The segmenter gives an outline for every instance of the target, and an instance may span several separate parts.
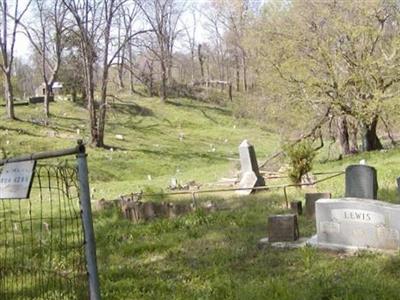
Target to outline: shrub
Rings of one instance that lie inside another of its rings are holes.
[[[312,170],[313,159],[315,159],[316,153],[312,146],[312,143],[306,140],[304,140],[295,144],[289,145],[285,145],[283,148],[284,151],[289,160],[289,167],[288,174],[290,178],[293,183],[300,183],[302,176]]]

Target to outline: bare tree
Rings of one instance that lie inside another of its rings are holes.
[[[178,28],[178,24],[183,12],[183,5],[175,0],[142,0],[139,5],[156,38],[156,47],[149,47],[149,50],[151,50],[159,60],[161,72],[161,78],[160,97],[163,102],[167,99],[167,86],[172,80],[172,63],[175,41],[180,31]]]
[[[126,0],[63,0],[72,16],[80,44],[84,65],[85,82],[89,113],[90,117],[91,139],[92,144],[98,147],[105,147],[104,139],[107,105],[107,93],[109,77],[109,71],[116,58],[131,39],[143,33],[147,32],[147,30],[141,30],[133,32],[126,30],[124,33],[119,33],[120,36],[114,36],[115,32],[115,18],[120,10],[126,5],[135,4]],[[100,98],[98,103],[96,103],[94,94],[95,88],[94,74],[97,60],[102,57],[101,66]],[[118,40],[116,47],[113,47],[114,41]],[[135,13],[132,9],[131,14]],[[129,20],[133,21],[132,16]],[[127,29],[131,26],[126,26]]]
[[[15,119],[13,92],[13,88],[11,79],[14,56],[14,51],[18,26],[23,16],[28,9],[31,2],[31,0],[21,7],[19,5],[19,0],[14,0],[14,7],[9,7],[7,0],[1,0],[0,4],[1,4],[0,10],[1,14],[1,26],[0,43],[1,57],[0,68],[3,76],[6,106],[6,111],[8,119]],[[11,32],[8,32],[10,28]]]
[[[67,10],[62,1],[63,0],[56,0],[52,1],[44,0],[34,0],[35,4],[34,8],[39,20],[38,26],[30,26],[22,24],[25,30],[25,33],[40,58],[41,74],[43,79],[44,89],[44,113],[47,125],[50,114],[50,108],[49,106],[50,98],[54,96],[52,88],[54,83],[57,79],[58,74],[61,64],[62,54],[64,47],[64,36],[66,31],[65,20]]]

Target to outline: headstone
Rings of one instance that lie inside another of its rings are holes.
[[[372,199],[377,199],[378,184],[377,181],[377,173],[376,169],[370,166],[364,165],[351,165],[346,168],[345,175],[345,197],[350,197]]]
[[[302,215],[302,202],[300,201],[291,201],[290,204],[291,211],[295,214],[300,215]]]
[[[28,160],[30,161],[14,162],[5,164],[0,175],[0,199],[24,199],[29,198],[33,177],[36,161],[32,160]]]
[[[268,241],[272,243],[274,242],[295,241],[299,238],[299,232],[297,220],[297,216],[294,214],[287,214],[285,215],[273,215],[268,217],[268,224],[267,228],[268,236]]]
[[[398,177],[396,181],[397,181],[397,187],[399,194],[400,192],[400,177]]]
[[[325,198],[331,198],[331,193],[325,192],[321,193],[305,193],[305,212],[306,216],[310,218],[314,218],[315,216],[315,204],[317,200]]]
[[[250,189],[257,186],[265,186],[265,180],[261,175],[259,171],[256,155],[254,148],[246,139],[239,145],[239,152],[241,167],[239,188],[248,188],[248,190],[243,190],[237,191],[238,194],[243,195],[249,195],[254,190]]]
[[[375,249],[398,250],[400,247],[400,205],[374,200],[355,198],[344,198],[340,199],[322,199],[316,202],[316,213],[317,235],[312,238],[308,243],[322,248],[351,250],[364,249]]]

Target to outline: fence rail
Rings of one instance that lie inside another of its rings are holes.
[[[268,185],[260,186],[249,188],[241,188],[235,187],[214,189],[210,189],[187,191],[181,191],[162,193],[143,193],[142,196],[154,197],[165,196],[187,195],[191,195],[191,196],[195,205],[196,199],[196,194],[229,192],[253,190],[257,191],[262,190],[283,189],[285,200],[286,206],[289,207],[289,204],[287,194],[287,188],[294,187],[311,186],[331,179],[345,174],[345,171],[337,171],[335,172],[320,172],[315,174],[321,175],[324,174],[334,174],[309,183],[290,184]],[[128,194],[121,197],[127,196],[131,196]]]

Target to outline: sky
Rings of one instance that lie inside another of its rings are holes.
[[[187,8],[189,8],[193,6],[196,11],[196,43],[204,43],[208,38],[208,34],[205,28],[204,23],[206,22],[206,18],[203,14],[202,7],[206,7],[210,0],[179,0],[176,2],[185,2]],[[28,39],[22,32],[18,32],[16,41],[15,50],[15,56],[21,60],[25,62],[29,62],[30,56],[33,50]],[[187,9],[184,13],[181,20],[181,27],[183,27],[183,24],[187,26],[192,34],[193,22],[193,18],[191,10]],[[177,43],[177,50],[185,51],[185,42],[181,41]],[[23,20],[31,20],[33,15],[31,11],[28,11],[24,16]],[[250,0],[253,3],[262,4],[269,0]],[[22,6],[28,0],[23,0],[20,5]]]

